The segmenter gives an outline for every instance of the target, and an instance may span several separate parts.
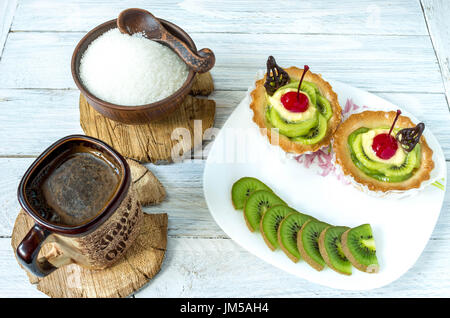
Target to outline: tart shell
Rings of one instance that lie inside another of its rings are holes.
[[[359,128],[364,127],[371,129],[391,125],[396,115],[395,111],[386,112],[382,111],[365,111],[360,113],[354,114],[341,124],[334,135],[333,148],[336,158],[336,163],[341,167],[344,174],[352,177],[358,183],[367,186],[369,190],[387,192],[393,190],[397,190],[404,191],[415,188],[419,188],[422,182],[430,178],[430,173],[434,167],[434,163],[432,159],[433,151],[428,145],[423,134],[420,140],[421,150],[421,164],[412,177],[402,182],[394,183],[380,181],[364,174],[352,161],[348,141],[348,136],[354,131]],[[398,127],[407,128],[411,128],[416,126],[407,116],[399,116],[397,123]]]
[[[305,75],[304,80],[315,83],[324,97],[328,99],[332,108],[333,113],[332,117],[328,120],[326,136],[318,144],[307,145],[292,141],[287,137],[270,128],[273,127],[265,120],[265,115],[267,103],[266,96],[266,91],[264,85],[266,79],[266,75],[255,83],[255,89],[250,93],[252,100],[249,107],[253,110],[253,121],[259,126],[261,134],[267,135],[270,143],[276,145],[278,139],[278,144],[284,151],[292,153],[300,154],[308,152],[315,152],[321,148],[329,145],[332,137],[338,126],[341,121],[342,111],[338,101],[337,95],[332,89],[331,85],[319,75],[308,71]],[[289,75],[291,79],[299,81],[304,71],[296,67],[291,67],[284,69]]]

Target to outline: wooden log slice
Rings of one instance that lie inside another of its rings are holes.
[[[137,198],[143,206],[157,204],[161,203],[164,199],[166,195],[165,189],[158,179],[153,175],[153,173],[144,166],[135,161],[131,159],[126,159],[130,167],[132,179],[133,184],[137,194]]]
[[[36,285],[39,290],[51,297],[126,297],[141,288],[147,283],[159,272],[164,258],[167,242],[168,215],[164,214],[144,214],[144,219],[138,237],[123,257],[111,267],[103,270],[89,270],[75,264],[68,265],[58,269],[46,277],[39,278],[27,272],[30,282]],[[159,181],[148,169],[134,161],[128,159],[131,168],[133,184],[138,194],[138,199],[154,204],[162,201],[165,196],[165,191]],[[11,244],[14,251],[34,224],[33,220],[21,209],[15,222],[11,240]],[[43,246],[39,255],[51,256],[55,249],[52,242]]]
[[[125,156],[143,162],[172,162],[178,158],[188,156],[195,147],[201,146],[204,131],[213,126],[215,117],[215,101],[207,99],[194,97],[189,94],[183,103],[168,117],[143,125],[128,125],[106,118],[89,105],[84,97],[80,94],[80,124],[85,134],[101,139]],[[196,76],[191,92],[192,95],[209,95],[214,88],[210,72]],[[201,129],[196,130],[195,134],[203,134],[199,138],[194,138],[194,125],[197,120],[201,122]]]

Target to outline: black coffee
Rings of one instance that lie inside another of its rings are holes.
[[[39,212],[41,216],[52,223],[68,226],[74,226],[86,223],[100,213],[110,201],[117,189],[120,181],[120,177],[117,170],[106,159],[91,152],[75,152],[54,161],[43,169],[31,183],[29,189],[27,197],[35,210]]]

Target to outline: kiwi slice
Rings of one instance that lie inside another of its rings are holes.
[[[301,256],[306,262],[316,270],[320,271],[325,267],[325,262],[321,254],[320,254],[318,242],[320,234],[326,227],[330,226],[329,224],[315,220],[308,220],[302,227],[298,235],[297,240],[297,246]]]
[[[307,135],[300,136],[293,138],[292,137],[292,141],[297,142],[299,142],[303,144],[315,144],[319,142],[319,141],[323,139],[327,131],[327,121],[325,117],[319,113],[318,118],[318,125],[310,130]]]
[[[273,191],[269,187],[259,180],[255,178],[251,177],[243,177],[234,183],[231,190],[232,202],[235,209],[243,209],[245,201],[251,193],[257,190],[264,190]]]
[[[302,82],[302,84],[300,90],[308,95],[310,102],[314,105],[316,105],[317,99],[316,91],[314,87],[314,86],[307,82]]]
[[[312,86],[312,88],[313,86],[317,95],[320,95],[320,91],[317,85],[318,84],[313,83],[315,82],[306,81],[301,82],[307,84],[308,84]]]
[[[376,254],[376,249],[371,227],[369,224],[364,224],[354,228],[346,230],[342,235],[341,239],[342,245],[342,249],[344,254],[354,267],[361,271],[369,273],[377,273],[379,270],[379,266]]]
[[[325,97],[318,95],[317,98],[317,108],[321,114],[325,117],[327,121],[332,117],[332,109],[330,103]]]
[[[308,215],[296,212],[293,212],[285,217],[281,222],[278,228],[277,237],[279,245],[285,254],[294,262],[298,262],[301,257],[297,245],[297,238],[298,234],[302,227],[304,223],[313,218]]]
[[[361,127],[351,133],[348,137],[348,145],[349,145],[351,149],[353,149],[353,145],[355,138],[359,135],[363,133],[365,133],[369,131],[369,128],[363,127]]]
[[[320,234],[318,244],[319,242],[319,251],[325,262],[330,268],[339,273],[347,275],[352,275],[352,266],[349,260],[347,259],[342,250],[341,237],[344,232],[350,228],[343,226],[330,227],[324,229]]]
[[[285,205],[287,204],[276,195],[272,192],[267,190],[257,190],[250,194],[250,195],[245,202],[244,207],[244,215],[246,223],[250,231],[254,232],[254,231],[259,229],[259,225],[262,217],[269,208],[275,205],[281,204]]]
[[[421,148],[420,144],[417,144],[412,152],[414,152],[416,155],[416,164],[415,168],[419,168],[421,165]]]
[[[409,153],[408,153],[406,157],[406,160],[399,166],[392,165],[382,169],[382,171],[386,176],[391,177],[400,177],[405,175],[409,175],[416,167],[417,163],[417,154],[413,151]]]
[[[275,250],[279,247],[277,237],[278,229],[280,224],[286,216],[292,213],[297,211],[287,206],[283,205],[275,205],[268,209],[261,219],[260,226],[260,231],[266,243],[271,250]]]
[[[318,112],[315,113],[312,118],[303,121],[297,122],[286,122],[275,109],[273,106],[270,110],[270,121],[274,127],[279,128],[279,133],[288,137],[293,137],[303,135],[308,133],[313,127],[317,126],[318,122]]]
[[[372,170],[380,171],[381,173],[382,169],[386,168],[386,164],[384,163],[374,161],[369,158],[366,154],[363,149],[362,140],[362,134],[358,134],[355,138],[353,142],[352,147],[356,157],[363,165]]]

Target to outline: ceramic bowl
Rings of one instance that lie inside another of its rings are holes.
[[[91,42],[109,30],[117,27],[115,18],[98,26],[87,33],[80,41],[76,47],[73,54],[71,64],[71,69],[73,78],[77,86],[89,104],[101,114],[113,120],[127,124],[144,124],[166,117],[176,109],[184,100],[190,91],[192,86],[195,74],[194,70],[189,70],[187,78],[181,88],[168,97],[153,103],[136,106],[126,106],[109,103],[93,95],[83,84],[79,76],[80,60]],[[163,19],[158,19],[169,32],[183,41],[195,52],[197,51],[195,44],[188,34],[182,29],[176,25]]]

